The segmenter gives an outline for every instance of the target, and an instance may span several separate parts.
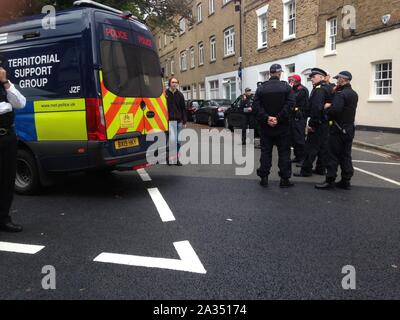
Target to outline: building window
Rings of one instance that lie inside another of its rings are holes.
[[[186,20],[183,18],[182,18],[179,23],[180,30],[180,34],[182,34],[186,32]]]
[[[195,100],[197,99],[197,88],[196,84],[193,84],[192,87],[192,99]]]
[[[286,65],[286,68],[288,75],[291,75],[296,73],[296,65],[294,64],[288,64],[290,65]]]
[[[235,53],[235,32],[233,27],[230,28],[224,31],[224,56],[228,56],[236,54]]]
[[[191,68],[195,68],[195,49],[196,48],[192,47],[190,49],[190,54]]]
[[[326,32],[327,30],[326,41],[326,50],[328,53],[331,52],[335,52],[336,50],[337,30],[338,32],[337,18],[334,18],[327,21]]]
[[[191,100],[191,87],[189,86],[183,86],[182,89],[182,93],[184,96],[185,100]]]
[[[176,73],[174,72],[175,62],[173,58],[172,57],[170,67],[171,75],[173,75]]]
[[[203,83],[199,83],[199,98],[200,100],[204,100],[205,98],[205,84]]]
[[[256,11],[256,12],[258,19],[258,47],[259,49],[267,47],[268,37],[268,21],[267,14],[269,6],[270,5],[265,5],[267,6],[262,7]]]
[[[223,0],[223,5],[227,4],[228,3],[232,1],[230,0]]]
[[[209,15],[213,14],[215,11],[215,4],[214,0],[209,0]]]
[[[198,23],[202,22],[202,5],[200,2],[197,6],[197,21]]]
[[[199,43],[199,66],[204,65],[204,45],[203,43]]]
[[[264,71],[266,72],[261,72],[259,75],[259,80],[262,82],[268,81],[270,77],[270,72],[268,71]]]
[[[296,1],[294,0],[283,0],[284,8],[284,40],[295,38],[296,30]]]
[[[228,99],[232,101],[235,101],[237,97],[236,88],[236,78],[231,78],[227,79],[224,79],[224,91],[225,99]]]
[[[183,71],[187,70],[187,54],[186,50],[184,51],[182,51],[180,55],[180,67],[181,71]]]
[[[391,96],[392,94],[392,62],[390,61],[388,62],[383,62],[375,64],[374,68],[375,72],[375,77],[374,81],[375,87],[375,92],[376,96]]]
[[[219,84],[218,80],[214,80],[216,81],[211,81],[209,82],[210,86],[210,99],[217,99],[219,94]]]
[[[216,61],[216,37],[214,36],[213,35],[210,39],[210,60],[211,62]]]

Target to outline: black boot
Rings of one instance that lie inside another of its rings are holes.
[[[290,179],[281,179],[280,184],[280,188],[289,188],[294,186],[294,183],[291,182]]]
[[[351,184],[349,180],[343,180],[343,178],[340,182],[336,183],[336,187],[344,190],[351,190]]]
[[[22,227],[11,222],[7,222],[5,223],[1,223],[0,226],[0,231],[2,231],[12,233],[18,233],[23,231],[23,229]]]
[[[335,189],[336,185],[334,180],[330,179],[327,179],[324,183],[318,184],[314,187],[317,189],[322,190],[330,190]]]
[[[269,184],[268,177],[262,177],[260,183],[261,186],[265,188],[267,188]]]

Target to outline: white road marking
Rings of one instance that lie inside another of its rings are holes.
[[[142,267],[164,269],[202,274],[206,274],[207,272],[196,253],[188,241],[184,241],[180,242],[175,242],[174,245],[180,259],[171,259],[147,257],[130,255],[126,255],[107,253],[103,253],[94,259],[95,262],[109,263],[114,264],[133,266]]]
[[[137,172],[140,176],[141,178],[144,182],[148,182],[152,181],[151,177],[149,175],[146,171],[145,169],[138,169]]]
[[[44,246],[32,245],[23,244],[6,242],[0,242],[0,251],[16,253],[29,254],[33,255],[45,248]]]
[[[176,220],[170,208],[158,189],[159,188],[150,188],[152,189],[148,189],[148,191],[158,211],[162,221],[165,222],[171,222]]]
[[[371,172],[355,167],[354,169],[360,172],[374,177],[382,180],[393,184],[399,186],[400,186],[400,182],[387,178]]]
[[[400,166],[400,162],[398,163],[385,162],[371,161],[357,160],[353,160],[354,163],[361,163],[370,164],[374,164],[389,165]]]

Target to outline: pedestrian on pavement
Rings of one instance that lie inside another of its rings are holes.
[[[295,157],[292,163],[302,163],[305,157],[305,153],[306,133],[305,135],[307,119],[309,114],[309,92],[307,88],[301,84],[301,75],[296,74],[289,77],[289,83],[292,87],[292,92],[295,98],[295,105],[291,111],[290,122],[290,126],[292,147],[294,148],[294,153]]]
[[[255,130],[256,126],[255,111],[253,107],[254,99],[254,94],[252,94],[252,90],[250,88],[246,88],[244,94],[240,103],[240,109],[243,114],[242,115],[242,145],[246,145],[247,134],[247,130],[250,129],[251,130]],[[250,142],[253,143],[253,141]]]
[[[167,165],[175,164],[178,166],[182,166],[182,165],[179,159],[179,152],[181,145],[178,138],[181,131],[186,126],[187,120],[187,116],[185,104],[185,99],[183,94],[179,90],[179,80],[173,77],[169,81],[168,89],[166,91],[166,97],[168,110],[169,120],[169,133],[170,147],[173,146],[175,150],[170,150],[174,152],[174,154],[169,153],[167,159]]]
[[[329,155],[327,165],[327,174],[325,182],[316,186],[317,189],[331,189],[338,187],[347,190],[351,189],[351,180],[354,174],[354,170],[352,162],[352,146],[355,135],[355,120],[358,101],[358,94],[352,89],[351,82],[353,78],[351,73],[347,71],[341,71],[335,78],[337,81],[337,86],[332,105],[327,103],[326,107],[328,118],[330,122],[330,132],[328,145]],[[335,184],[339,164],[340,165],[342,178],[340,182]]]
[[[274,144],[278,148],[279,160],[278,166],[280,170],[279,174],[281,179],[280,184],[281,188],[293,187],[293,184],[290,180],[292,173],[290,138],[290,128],[289,121],[290,113],[295,103],[292,89],[288,83],[280,80],[283,71],[281,65],[275,64],[270,67],[270,79],[258,88],[255,97],[254,106],[257,113],[257,119],[260,128],[261,142],[261,157],[260,161],[261,165],[257,172],[258,175],[261,179],[261,186],[268,187],[268,179],[272,165],[272,156]]]
[[[326,71],[319,68],[312,68],[311,78],[313,85],[313,89],[310,96],[310,118],[307,130],[308,132],[305,148],[305,158],[302,164],[300,173],[294,175],[297,177],[311,177],[313,173],[325,175],[328,152],[328,141],[329,127],[327,117],[325,111],[325,105],[332,102],[332,95],[329,86],[325,83],[325,78],[327,75]],[[313,172],[313,165],[317,157],[319,155],[319,160],[317,163],[317,167]]]
[[[24,229],[22,227],[13,223],[10,214],[15,188],[16,169],[17,147],[17,138],[14,125],[14,119],[15,117],[14,110],[24,108],[26,104],[26,99],[22,95],[8,79],[6,70],[0,66],[0,230],[8,232],[20,232]]]

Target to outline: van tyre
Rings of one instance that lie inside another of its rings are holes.
[[[15,185],[15,190],[18,194],[25,195],[33,195],[38,193],[41,187],[40,180],[39,172],[36,160],[32,154],[26,150],[20,149],[17,154],[17,169]]]

